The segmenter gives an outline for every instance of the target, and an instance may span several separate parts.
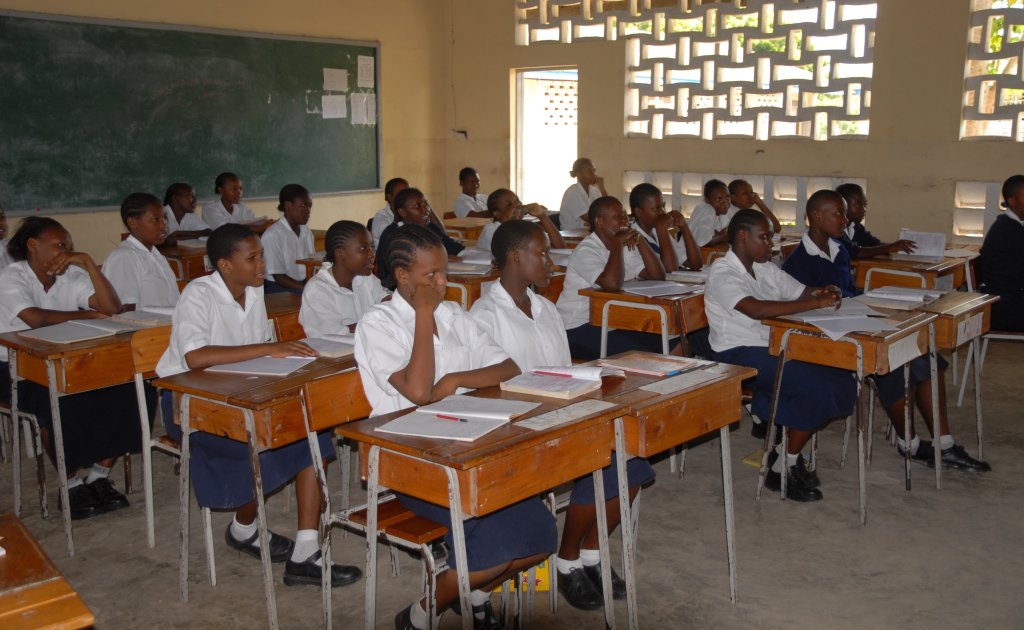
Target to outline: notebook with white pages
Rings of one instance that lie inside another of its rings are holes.
[[[903,260],[913,262],[922,262],[933,263],[942,261],[945,253],[946,235],[942,233],[922,232],[903,228],[900,233],[899,239],[912,241],[915,245],[914,253],[910,254],[902,253],[891,254],[891,258],[895,260]]]
[[[659,297],[677,295],[682,295],[698,291],[704,288],[700,285],[689,285],[671,281],[657,281],[635,280],[623,283],[622,290],[627,293],[647,297]]]
[[[375,428],[376,431],[403,435],[463,441],[472,441],[506,424],[512,419],[528,412],[541,404],[533,402],[484,398],[462,395],[452,395],[440,401],[419,408],[415,411]]]
[[[571,399],[600,388],[602,384],[601,376],[624,376],[624,371],[596,366],[570,366],[568,367],[539,367],[501,383],[500,388],[505,391],[564,399]]]
[[[267,376],[285,376],[294,372],[315,360],[315,357],[284,357],[278,358],[266,356],[244,361],[214,366],[205,369],[209,372],[234,373]]]
[[[354,354],[354,335],[328,335],[323,337],[302,339],[301,342],[305,344],[317,352],[321,357],[334,358],[340,358],[349,356]]]

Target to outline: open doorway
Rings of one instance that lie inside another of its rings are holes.
[[[515,75],[516,90],[515,147],[513,180],[516,192],[524,203],[539,203],[557,213],[564,190],[574,182],[569,173],[577,152],[578,120],[577,112],[578,92],[578,68],[561,68],[518,70]]]

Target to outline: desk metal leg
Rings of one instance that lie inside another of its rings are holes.
[[[259,452],[255,444],[256,436],[252,411],[247,409],[244,412],[245,423],[248,440],[250,464],[252,469],[255,495],[257,503],[257,517],[260,549],[267,606],[269,626],[272,630],[278,630],[278,624],[275,593],[269,546],[269,538],[259,458]],[[325,564],[324,571],[329,571],[329,565]]]
[[[377,550],[378,503],[379,487],[379,462],[380,446],[372,445],[368,457],[367,496],[367,523],[366,527],[367,549],[365,608],[365,630],[373,630],[375,626],[375,605]]]
[[[155,548],[155,533],[153,499],[152,459],[151,442],[151,437],[148,407],[145,395],[145,386],[143,377],[141,373],[136,372],[134,380],[140,423],[143,466],[143,475],[145,510],[147,529],[147,541],[150,548]]]
[[[929,353],[931,384],[931,399],[933,422],[933,445],[939,442],[939,447],[933,448],[935,459],[935,481],[937,490],[942,488],[942,476],[940,431],[941,409],[939,400],[937,355],[934,323],[928,325],[929,337]]]
[[[910,440],[911,440],[912,412],[915,398],[910,395],[910,367],[908,362],[903,367],[905,385],[904,392],[904,441],[906,445],[904,452],[905,476],[905,490],[911,491],[911,463]]]
[[[733,604],[738,602],[736,561],[734,540],[735,530],[734,501],[731,462],[731,447],[729,425],[720,428],[720,442],[723,492],[727,554],[729,571],[730,599]]]
[[[626,449],[623,423],[623,419],[619,417],[614,420],[616,454],[615,463],[617,468],[620,514],[620,526],[622,541],[623,571],[627,587],[627,603],[628,621],[630,630],[635,630],[639,627],[638,620],[635,563],[635,547],[636,543],[629,494],[629,486],[627,468],[627,461],[630,456]],[[602,579],[604,570],[602,565]]]
[[[14,512],[18,517],[21,513],[21,443],[20,432],[21,426],[18,409],[18,354],[16,350],[9,349],[9,361],[11,396],[12,440],[12,452]]]
[[[600,557],[606,630],[614,630],[615,622],[611,578],[611,563],[607,522],[606,500],[605,495],[602,470],[598,469],[592,473],[594,483],[596,515],[598,528]]]
[[[464,630],[473,630],[473,619],[472,608],[469,597],[470,587],[465,540],[464,519],[461,502],[460,486],[456,471],[450,468],[444,468],[448,478],[449,507],[451,519],[459,592],[459,598],[462,612],[462,624]]]
[[[971,348],[969,357],[973,356],[975,365],[974,376],[976,421],[978,452],[978,459],[984,462],[983,445],[982,395],[980,371],[980,337],[977,337],[971,341]]]
[[[56,365],[54,361],[46,361],[49,387],[49,394],[52,418],[58,474],[59,492],[61,503],[61,510],[69,555],[73,557],[75,552],[71,519],[66,465],[59,403],[61,395],[57,388]]]
[[[179,574],[179,589],[180,599],[184,602],[188,602],[189,556],[189,528],[190,492],[190,414],[190,396],[186,394],[181,396],[179,418],[182,434],[180,449],[179,482],[179,525],[180,547]]]
[[[310,451],[312,465],[320,494],[319,530],[321,558],[323,569],[321,573],[321,588],[324,629],[330,629],[332,625],[332,609],[331,570],[332,563],[331,538],[331,511],[329,493],[324,467],[317,434],[311,427],[305,395],[300,395],[300,404],[307,434],[307,440]]]
[[[865,527],[867,518],[866,491],[866,455],[864,413],[863,407],[865,392],[869,404],[873,405],[871,389],[863,386],[863,375],[860,371],[857,376],[857,391],[855,401],[855,414],[857,441],[858,463],[859,503],[861,525]]]

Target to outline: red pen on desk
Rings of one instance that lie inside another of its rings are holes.
[[[560,377],[571,378],[573,377],[569,374],[537,370],[534,370],[533,373],[541,375],[553,376]]]
[[[435,417],[439,419],[451,421],[461,422],[465,423],[468,420],[461,418],[451,416],[436,414],[435,413]]]

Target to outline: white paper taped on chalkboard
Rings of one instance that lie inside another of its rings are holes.
[[[322,95],[322,117],[325,119],[342,119],[347,117],[347,99],[345,95]]]
[[[323,68],[323,89],[326,91],[335,91],[348,92],[348,71],[344,69],[328,68]]]
[[[372,56],[365,56],[359,55],[357,61],[357,87],[362,88],[375,88],[375,73],[374,69],[375,61]]]

